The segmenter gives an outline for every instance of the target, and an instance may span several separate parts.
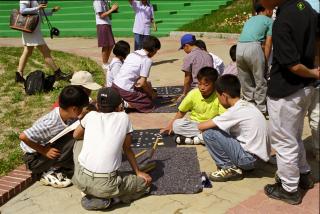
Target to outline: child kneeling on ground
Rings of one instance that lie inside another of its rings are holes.
[[[74,140],[71,133],[62,137],[51,145],[47,142],[63,130],[69,125],[76,120],[81,113],[84,106],[87,106],[89,102],[88,96],[80,86],[66,86],[59,95],[59,107],[55,108],[49,113],[40,118],[33,124],[31,128],[27,129],[20,134],[19,137],[21,141],[20,145],[24,153],[24,160],[27,167],[34,174],[42,174],[40,181],[45,185],[49,185],[60,188],[68,186],[71,184],[71,180],[67,178],[63,171],[73,171],[74,164],[73,161],[73,151]]]
[[[115,56],[110,63],[107,68],[106,79],[106,87],[111,87],[115,77],[118,73],[119,72],[122,65],[127,56],[130,52],[130,46],[128,42],[121,40],[115,44],[115,45],[113,49],[113,53]]]
[[[218,77],[218,73],[217,70],[211,67],[203,67],[197,75],[198,83],[198,88],[194,89],[188,93],[179,106],[178,111],[175,116],[170,122],[167,127],[161,130],[161,132],[168,132],[169,135],[173,131],[177,135],[176,142],[179,143],[192,144],[196,144],[203,143],[203,139],[199,129],[198,128],[198,123],[206,121],[215,117],[225,111],[224,107],[219,103],[215,89],[215,83]],[[183,117],[190,111],[190,120]]]
[[[103,88],[98,91],[97,102],[97,106],[98,112],[94,111],[89,112],[82,120],[80,124],[74,132],[74,139],[83,139],[83,141],[77,141],[74,150],[75,172],[72,181],[81,191],[87,195],[82,198],[81,203],[84,208],[88,210],[100,210],[108,208],[111,203],[111,198],[113,204],[119,202],[128,203],[143,196],[148,193],[151,182],[151,177],[147,174],[139,170],[131,145],[133,128],[128,116],[123,110],[123,102],[119,94],[112,88]],[[121,165],[122,159],[122,151],[123,151],[136,175],[131,174],[127,175],[121,175],[118,171]]]
[[[143,42],[143,49],[134,52],[128,55],[123,64],[120,70],[114,79],[112,87],[117,90],[120,95],[129,105],[125,107],[136,109],[140,112],[151,112],[154,108],[153,100],[155,99],[157,95],[152,88],[151,83],[147,81],[152,63],[151,59],[157,52],[161,47],[160,41],[154,36],[148,36]]]
[[[270,147],[267,141],[267,126],[266,121],[262,113],[252,104],[246,101],[240,99],[240,83],[237,77],[228,73],[218,78],[216,85],[216,89],[219,101],[227,110],[225,113],[205,122],[199,124],[198,127],[203,133],[203,137],[207,148],[211,156],[216,163],[218,170],[210,174],[208,178],[214,181],[221,182],[231,180],[238,180],[243,178],[242,170],[250,170],[254,169],[256,160],[259,158],[268,162]]]

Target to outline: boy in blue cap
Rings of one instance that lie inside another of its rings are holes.
[[[185,74],[184,81],[184,87],[183,94],[179,97],[178,102],[181,101],[192,88],[196,88],[198,85],[197,75],[200,69],[204,67],[213,67],[213,63],[212,58],[208,52],[204,50],[201,49],[195,45],[196,39],[195,35],[189,34],[184,34],[186,35],[182,36],[180,41],[181,45],[179,50],[182,49],[187,53],[183,61],[182,70]]]

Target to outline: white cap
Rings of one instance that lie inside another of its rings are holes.
[[[97,90],[103,87],[97,83],[93,81],[93,78],[91,74],[87,71],[78,71],[74,73],[70,81],[71,83],[71,85],[77,85],[82,86],[88,89],[93,90]]]

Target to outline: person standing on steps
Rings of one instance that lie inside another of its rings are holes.
[[[56,78],[56,80],[66,80],[71,78],[71,76],[64,73],[61,70],[55,63],[50,53],[50,50],[45,41],[41,32],[41,17],[45,15],[49,16],[53,13],[58,11],[61,8],[57,6],[49,10],[44,10],[47,6],[47,4],[42,4],[37,1],[24,0],[20,0],[20,13],[24,15],[31,14],[36,14],[36,13],[40,15],[40,19],[36,28],[32,33],[28,33],[24,32],[22,34],[22,42],[24,46],[24,49],[19,61],[18,69],[16,73],[15,81],[18,83],[24,83],[25,81],[23,76],[25,67],[29,57],[31,56],[36,46],[43,56],[47,65],[53,70]]]

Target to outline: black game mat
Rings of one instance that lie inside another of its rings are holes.
[[[157,92],[158,95],[181,95],[183,92],[183,86],[166,86],[162,87],[154,87],[154,88]]]
[[[156,113],[176,113],[178,110],[178,105],[176,102],[178,95],[177,96],[163,95],[159,95],[154,102],[155,106],[155,109],[151,112]]]
[[[169,136],[164,134],[160,135],[160,129],[147,129],[145,130],[134,130],[133,134],[131,135],[133,136],[132,145],[133,148],[151,148],[154,144],[156,140],[157,136],[160,136],[160,140],[158,146],[159,147],[176,147],[175,138],[175,136],[173,135]]]
[[[201,174],[199,164],[197,157],[197,153],[195,148],[178,147],[172,148],[167,148],[163,147],[157,149],[151,159],[148,159],[148,153],[136,159],[140,166],[148,162],[152,161],[156,161],[156,168],[149,172],[149,173],[153,180],[150,194],[155,195],[182,194],[191,194],[198,193],[202,191],[202,187]],[[124,172],[132,172],[129,162],[124,160],[121,167],[119,171]],[[135,154],[142,150],[140,149],[134,149]]]

